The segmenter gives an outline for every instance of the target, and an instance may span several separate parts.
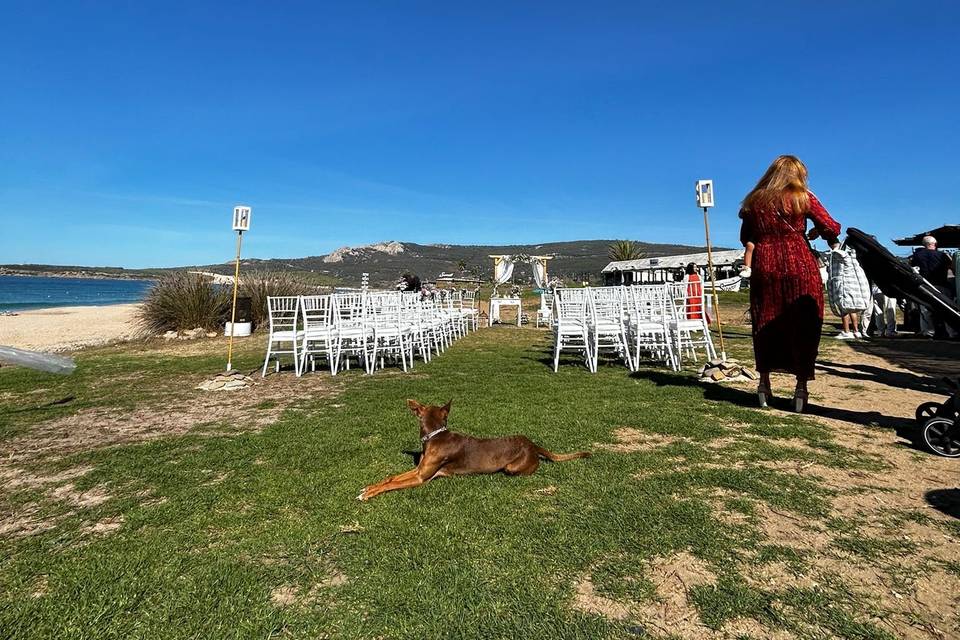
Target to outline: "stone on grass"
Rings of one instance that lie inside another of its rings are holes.
[[[254,382],[252,378],[236,371],[232,371],[219,374],[197,386],[197,389],[208,391],[233,391],[245,388],[252,385]]]

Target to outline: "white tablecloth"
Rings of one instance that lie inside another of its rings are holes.
[[[522,306],[520,298],[502,297],[495,297],[490,299],[490,324],[500,321],[500,311],[502,307],[506,307],[513,306],[517,307],[517,317],[516,322],[517,326],[521,325]]]

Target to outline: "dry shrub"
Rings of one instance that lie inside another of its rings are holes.
[[[310,284],[302,277],[296,274],[281,272],[254,271],[250,273],[241,275],[240,296],[251,298],[251,318],[255,327],[266,326],[268,319],[267,298],[274,296],[295,296],[316,294],[319,288]]]
[[[169,331],[182,331],[200,327],[210,331],[216,331],[221,328],[230,306],[230,291],[228,287],[212,284],[202,275],[177,272],[160,278],[147,294],[136,315],[137,322],[143,330],[152,334],[157,334]]]

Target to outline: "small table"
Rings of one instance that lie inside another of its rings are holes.
[[[513,306],[517,307],[517,318],[516,323],[518,327],[521,326],[522,308],[521,299],[518,297],[492,297],[490,300],[490,309],[489,324],[500,323],[500,311],[502,307],[506,307]]]

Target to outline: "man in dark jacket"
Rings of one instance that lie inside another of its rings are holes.
[[[924,278],[951,300],[955,297],[948,287],[949,274],[952,269],[952,260],[948,255],[937,249],[937,240],[932,236],[926,236],[922,239],[923,247],[916,250],[910,259],[911,266],[915,267]],[[928,337],[933,337],[935,333],[935,324],[932,309],[924,305],[921,309],[921,332]],[[950,337],[956,337],[956,332],[947,324],[947,331]]]

